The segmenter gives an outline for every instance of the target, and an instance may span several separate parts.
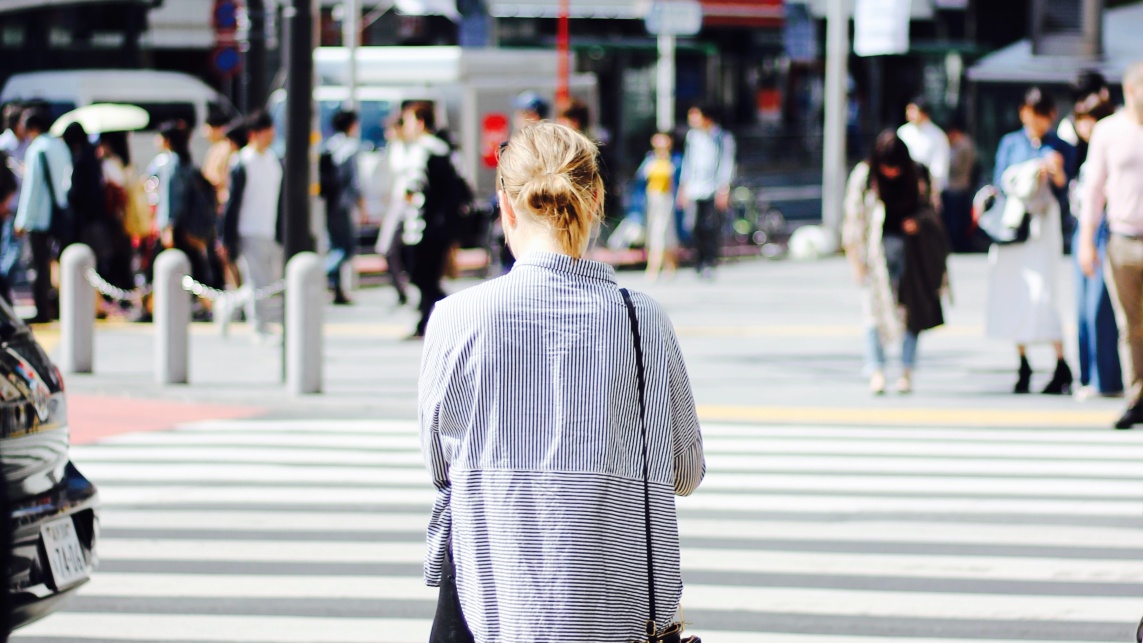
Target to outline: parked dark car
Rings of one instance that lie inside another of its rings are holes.
[[[3,471],[6,520],[12,534],[8,555],[8,586],[6,598],[13,629],[49,614],[89,578],[97,563],[95,547],[98,533],[97,490],[69,461],[69,430],[64,385],[59,372],[36,341],[31,332],[7,304],[0,300],[0,462]]]

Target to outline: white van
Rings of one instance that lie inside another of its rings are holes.
[[[183,73],[151,70],[117,69],[113,70],[80,70],[33,72],[14,75],[8,80],[0,94],[0,103],[15,101],[36,101],[45,104],[54,118],[78,107],[96,103],[123,103],[137,105],[151,114],[150,123],[146,129],[129,137],[133,164],[143,168],[156,153],[153,133],[164,121],[182,120],[194,127],[203,124],[208,114],[221,113],[227,118],[237,117],[238,113],[226,98],[199,79]],[[192,152],[198,161],[202,160],[208,145],[202,136],[192,136]]]

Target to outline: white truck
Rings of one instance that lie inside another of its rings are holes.
[[[413,101],[431,101],[436,107],[438,127],[448,127],[465,163],[463,170],[473,185],[479,201],[488,201],[495,192],[495,152],[500,142],[508,139],[513,112],[513,101],[521,92],[532,90],[553,102],[557,80],[557,54],[551,50],[501,49],[475,49],[446,47],[362,47],[357,49],[356,102],[363,142],[369,151],[359,155],[359,168],[364,185],[367,214],[371,221],[380,222],[390,200],[384,133],[385,124],[398,115],[403,105]],[[329,117],[349,99],[349,49],[332,46],[315,51],[315,99],[317,119],[323,139],[332,134]],[[586,103],[594,119],[598,114],[598,86],[594,74],[573,74],[569,81],[571,95]],[[277,91],[270,98],[270,111],[278,119],[284,110],[285,92]]]

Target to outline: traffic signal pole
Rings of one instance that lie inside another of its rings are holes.
[[[314,241],[310,230],[311,136],[313,117],[312,103],[314,67],[313,63],[315,36],[314,6],[311,0],[293,0],[292,4],[284,9],[285,32],[287,36],[286,59],[285,151],[284,183],[281,197],[283,201],[283,241],[287,261],[297,253],[314,249]]]

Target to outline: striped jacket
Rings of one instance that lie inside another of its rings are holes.
[[[641,439],[634,347],[626,309],[611,266],[556,254],[532,253],[519,260],[509,274],[438,302],[427,329],[419,388],[419,416],[423,449],[438,493],[429,526],[425,574],[427,585],[439,585],[446,548],[453,546],[462,609],[478,643],[571,640],[620,643],[637,638],[648,615]],[[682,588],[674,495],[691,494],[706,473],[701,438],[687,372],[670,321],[662,309],[647,296],[632,293],[640,324],[647,376],[647,413],[657,610],[661,619],[669,619],[677,610]]]

